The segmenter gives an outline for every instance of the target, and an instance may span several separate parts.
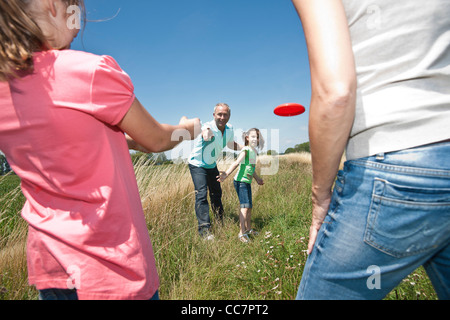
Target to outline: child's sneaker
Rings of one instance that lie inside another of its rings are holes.
[[[245,234],[239,234],[238,237],[241,242],[245,243],[249,243],[250,241],[249,237],[248,237],[247,233],[243,233]]]

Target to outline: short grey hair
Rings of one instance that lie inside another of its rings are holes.
[[[220,103],[216,104],[216,105],[214,109],[214,113],[216,113],[217,108],[220,107],[224,107],[228,108],[228,113],[231,114],[231,110],[229,106],[227,105],[229,104],[223,103]]]

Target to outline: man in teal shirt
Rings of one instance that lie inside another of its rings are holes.
[[[209,240],[214,238],[210,231],[211,224],[209,213],[209,206],[207,198],[207,190],[209,189],[212,210],[216,219],[221,222],[223,218],[222,193],[220,182],[217,181],[218,172],[216,161],[221,154],[225,146],[234,150],[241,150],[243,147],[234,141],[234,131],[232,125],[228,123],[231,111],[228,105],[224,103],[220,103],[215,106],[213,115],[214,119],[206,123],[202,127],[202,132],[195,142],[194,146],[189,159],[189,167],[193,181],[196,193],[195,210],[198,221],[198,229],[200,236],[204,237]]]

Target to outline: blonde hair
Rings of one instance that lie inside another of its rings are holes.
[[[249,142],[248,138],[251,132],[254,131],[257,133],[258,140],[258,144],[257,146],[259,150],[262,150],[264,147],[265,142],[264,139],[261,134],[260,130],[256,128],[252,128],[245,132],[243,132],[242,137],[245,146],[249,146]]]
[[[30,71],[33,69],[33,53],[37,51],[47,50],[51,49],[48,44],[43,32],[34,20],[29,9],[31,2],[36,0],[0,0],[0,81],[4,81],[16,76],[16,72],[21,70]],[[83,15],[85,15],[84,4],[84,0],[60,0],[68,5],[77,5],[81,7]]]

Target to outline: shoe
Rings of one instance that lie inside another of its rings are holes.
[[[213,234],[209,234],[205,236],[202,238],[206,241],[213,241],[215,238]]]
[[[201,229],[199,229],[199,235],[202,239],[206,241],[210,241],[214,240],[214,236],[211,232],[209,226],[208,227],[204,227]]]
[[[201,238],[206,241],[213,241],[215,238],[213,234],[211,232],[207,231],[201,234],[200,235]]]
[[[259,235],[259,232],[255,231],[254,229],[251,229],[245,233],[249,235],[255,236]]]
[[[242,234],[238,235],[238,239],[242,242],[245,243],[249,243],[250,241],[249,237],[248,237],[247,233]]]

